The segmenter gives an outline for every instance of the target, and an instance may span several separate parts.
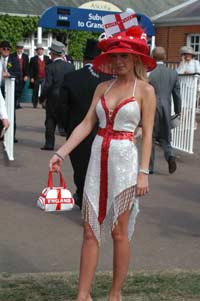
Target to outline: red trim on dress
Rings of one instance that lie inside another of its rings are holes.
[[[112,139],[122,140],[127,139],[131,141],[133,141],[133,132],[117,131],[113,129],[115,117],[120,108],[130,102],[135,101],[133,97],[126,99],[120,102],[114,109],[111,118],[109,115],[109,110],[106,104],[105,98],[103,96],[101,99],[102,106],[104,109],[106,116],[106,127],[104,128],[99,128],[97,135],[98,135],[104,138],[103,139],[101,149],[100,173],[100,186],[99,205],[99,209],[98,220],[100,224],[102,224],[104,219],[105,219],[107,207],[108,185],[108,163],[109,149],[110,143]]]

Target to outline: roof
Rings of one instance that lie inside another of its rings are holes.
[[[21,16],[34,15],[38,15],[38,16],[42,14],[44,10],[52,6],[59,6],[78,7],[82,4],[90,1],[76,0],[41,0],[43,1],[35,0],[10,0],[8,1],[0,1],[0,14],[23,15]],[[113,4],[124,10],[129,7],[134,9],[138,13],[144,14],[150,17],[160,13],[170,8],[188,1],[184,0],[142,0],[138,1],[130,0],[113,0],[111,1],[107,1]]]
[[[153,17],[152,20],[156,26],[161,26],[172,25],[170,26],[179,25],[200,25],[200,1],[198,0],[190,0],[188,1],[187,1],[183,4],[175,7],[158,15]]]

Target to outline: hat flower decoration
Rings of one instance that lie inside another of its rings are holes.
[[[102,50],[102,54],[95,58],[93,62],[94,67],[97,71],[109,74],[114,74],[111,61],[111,54],[118,53],[129,53],[139,57],[144,65],[147,71],[149,71],[155,68],[156,64],[155,60],[149,56],[149,47],[147,43],[147,36],[144,30],[138,24],[136,15],[134,11],[126,11],[125,13],[113,15],[110,15],[102,17],[103,26],[105,30],[105,38],[101,39],[98,44],[98,47]],[[112,20],[115,18],[115,21]]]

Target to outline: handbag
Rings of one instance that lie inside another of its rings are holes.
[[[37,206],[44,210],[45,211],[67,211],[72,209],[74,205],[74,200],[71,193],[67,188],[67,186],[63,176],[61,172],[59,172],[60,179],[60,183],[59,187],[54,187],[53,184],[53,172],[49,170],[48,179],[48,184],[46,188],[44,188],[37,201]]]

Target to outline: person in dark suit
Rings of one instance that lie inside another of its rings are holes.
[[[19,90],[19,85],[18,85],[20,78],[20,66],[18,60],[11,53],[11,46],[9,42],[7,41],[2,41],[0,44],[1,59],[2,67],[2,72],[1,89],[3,97],[5,98],[5,79],[9,77],[14,77],[15,79],[15,109],[16,107],[16,100],[19,93],[18,88]],[[14,110],[14,142],[17,143],[18,141],[16,138],[16,113]]]
[[[164,64],[166,57],[165,49],[162,47],[155,47],[152,53],[154,58],[157,62],[157,67],[150,73],[149,80],[150,84],[154,87],[157,101],[153,134],[153,142],[157,141],[163,149],[165,158],[168,164],[169,173],[174,173],[176,170],[176,162],[175,155],[173,149],[171,145],[171,101],[173,98],[174,108],[175,114],[180,115],[181,111],[181,103],[180,86],[178,77],[178,73],[174,70],[167,68]],[[149,169],[150,173],[154,173],[155,147],[154,143],[153,143]]]
[[[63,50],[62,56],[63,60],[67,61],[69,63],[74,64],[74,61],[72,57],[68,54],[67,54],[66,50],[67,52],[66,48],[66,44],[65,47]]]
[[[61,89],[60,102],[60,109],[61,115],[60,119],[65,130],[68,136],[72,133],[73,129],[83,120],[90,106],[94,92],[98,84],[111,78],[110,76],[103,74],[99,74],[94,71],[92,67],[92,61],[96,56],[100,54],[100,50],[97,47],[97,40],[89,39],[86,44],[83,60],[84,62],[84,67],[70,74],[65,75]],[[70,158],[74,173],[74,182],[77,188],[74,197],[76,204],[82,209],[82,198],[84,182],[90,155],[92,142],[96,134],[97,126],[88,137],[74,150],[70,154]]]
[[[39,96],[39,90],[44,80],[45,76],[45,67],[51,62],[50,58],[46,55],[44,55],[44,49],[42,45],[43,44],[37,44],[36,51],[37,54],[33,57],[31,58],[29,67],[30,73],[30,88],[34,89],[33,90],[32,101],[34,109],[35,108],[37,108]]]
[[[53,150],[55,142],[55,132],[56,126],[58,122],[57,121],[56,110],[59,98],[60,87],[63,81],[65,75],[70,72],[74,71],[74,67],[71,63],[66,62],[62,59],[62,55],[64,44],[60,42],[55,40],[52,44],[50,48],[50,54],[53,62],[46,66],[44,85],[43,83],[42,88],[40,99],[41,104],[46,98],[46,109],[45,132],[45,143],[41,150]]]
[[[13,57],[18,60],[20,68],[20,76],[17,89],[18,91],[18,93],[16,101],[16,108],[21,108],[20,103],[20,99],[25,83],[28,79],[29,71],[29,59],[28,55],[23,52],[24,46],[22,41],[18,41],[16,47],[16,52],[12,54]]]
[[[65,42],[65,48],[63,50],[62,56],[63,60],[74,65],[74,61],[72,57],[71,56],[67,54],[67,50],[66,48],[67,44]],[[61,136],[67,137],[66,136],[66,134],[64,129],[59,122],[58,127],[58,131],[60,135]]]

